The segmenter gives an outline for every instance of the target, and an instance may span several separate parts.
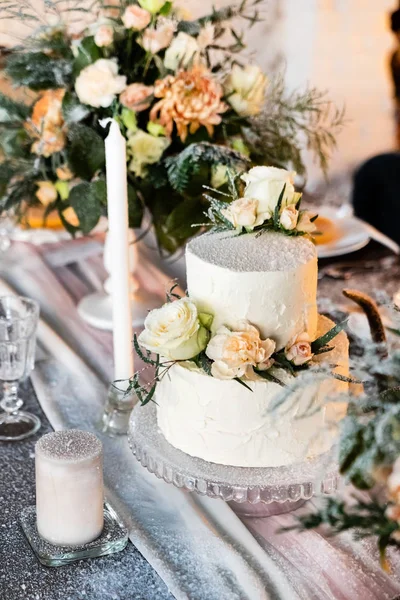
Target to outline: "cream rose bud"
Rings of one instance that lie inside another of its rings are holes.
[[[310,214],[306,211],[301,211],[300,214],[297,225],[297,230],[301,232],[307,233],[311,233],[315,232],[317,228],[315,224],[316,223],[311,222],[310,218]]]
[[[141,83],[131,83],[123,92],[119,98],[121,104],[128,108],[137,112],[145,110],[149,107],[151,102],[149,99],[154,92],[154,86],[147,86]]]
[[[268,80],[261,70],[257,65],[247,65],[243,68],[236,64],[234,64],[224,84],[224,87],[227,100],[238,114],[244,116],[252,116],[260,113],[265,97],[265,91]]]
[[[38,189],[35,194],[38,199],[42,205],[47,206],[56,200],[58,196],[57,190],[54,184],[50,181],[39,181],[37,183]]]
[[[200,324],[198,313],[196,305],[186,297],[166,304],[159,309],[152,310],[146,318],[144,325],[145,329],[139,336],[138,343],[148,350],[171,360],[188,360],[195,357],[206,347],[209,337],[209,331]]]
[[[106,108],[111,105],[117,94],[119,94],[126,88],[126,77],[118,74],[118,65],[116,59],[99,59],[94,63],[84,68],[80,73],[75,83],[75,90],[81,103],[89,105],[97,108],[100,107]]]
[[[246,185],[244,196],[259,200],[259,213],[268,213],[272,215],[285,185],[285,190],[282,202],[282,207],[297,203],[302,194],[295,193],[294,182],[295,172],[292,172],[274,167],[258,166],[253,168],[241,176]]]
[[[161,50],[169,46],[172,40],[175,28],[174,22],[166,20],[158,24],[156,28],[153,27],[146,29],[143,35],[141,43],[144,49],[152,54],[156,54]]]
[[[183,32],[179,32],[177,36],[173,40],[171,44],[166,51],[164,59],[164,64],[166,68],[174,71],[181,67],[182,68],[186,67],[199,56],[199,47],[195,38]]]
[[[234,332],[225,327],[220,327],[208,344],[206,349],[206,353],[209,358],[214,361],[211,370],[214,377],[221,379],[231,379],[244,376],[252,377],[254,367],[262,369],[268,368],[271,364],[270,360],[271,356],[275,350],[275,343],[271,339],[261,340],[258,329],[245,321],[238,323]]]
[[[280,217],[280,223],[282,227],[286,230],[290,231],[295,229],[297,224],[299,211],[295,207],[295,205],[290,205],[282,209]]]
[[[101,25],[97,30],[94,37],[95,44],[99,47],[106,47],[112,44],[114,35],[114,29],[109,25]]]
[[[142,30],[148,26],[151,20],[151,15],[149,11],[144,9],[139,6],[135,5],[129,5],[125,10],[122,16],[122,21],[126,29],[132,29],[138,31]]]
[[[312,353],[309,335],[306,333],[301,333],[294,338],[285,348],[285,355],[287,359],[297,366],[302,365],[310,361],[313,357],[313,353]]]
[[[243,198],[232,201],[228,208],[221,211],[224,217],[230,221],[235,227],[239,227],[254,228],[257,223],[257,215],[258,201],[251,198]]]

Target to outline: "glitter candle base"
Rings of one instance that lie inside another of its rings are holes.
[[[20,524],[37,558],[43,565],[51,567],[62,566],[69,563],[86,558],[94,558],[122,551],[126,547],[128,540],[128,531],[109,504],[105,502],[104,509],[104,527],[100,536],[95,540],[84,545],[72,546],[61,546],[52,544],[41,538],[37,530],[36,519],[36,508],[33,506],[24,509],[20,517]]]

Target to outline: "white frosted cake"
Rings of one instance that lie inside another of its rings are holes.
[[[156,397],[159,428],[168,442],[188,454],[213,462],[232,466],[257,467],[288,465],[326,451],[331,443],[330,435],[325,435],[331,421],[340,418],[338,407],[326,401],[334,392],[346,390],[347,383],[324,375],[311,377],[302,385],[297,385],[298,379],[275,363],[270,380],[260,378],[261,372],[243,385],[234,379],[213,377],[191,362],[176,362],[157,385]],[[234,236],[228,232],[204,234],[190,242],[186,251],[188,296],[200,312],[212,315],[211,336],[225,328],[235,329],[238,323],[245,321],[258,329],[260,336],[274,341],[276,351],[287,348],[298,335],[312,341],[333,327],[333,322],[317,315],[317,258],[314,244],[304,237],[271,232]],[[338,374],[348,376],[348,343],[346,335],[341,331],[329,344],[333,349],[312,359],[314,363],[333,364]],[[277,410],[270,410],[283,392],[287,397]],[[306,370],[300,373],[300,377],[307,377]]]

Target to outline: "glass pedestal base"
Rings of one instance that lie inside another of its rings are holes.
[[[267,516],[293,510],[315,495],[330,495],[337,490],[339,482],[338,467],[334,450],[298,464],[280,467],[251,468],[228,466],[213,463],[188,455],[169,444],[158,428],[156,416],[156,405],[143,406],[137,405],[132,412],[128,437],[132,452],[144,467],[161,479],[178,487],[214,498],[220,498],[230,503],[231,507],[239,514],[254,517]],[[244,505],[236,508],[235,504]]]
[[[121,551],[126,547],[128,540],[128,531],[110,505],[105,502],[104,509],[104,527],[100,536],[96,539],[86,544],[77,546],[60,546],[52,544],[41,537],[37,531],[36,520],[36,506],[28,507],[23,510],[20,517],[20,524],[38,560],[44,565],[50,567],[62,566],[81,559],[98,557]]]
[[[5,413],[0,413],[0,441],[20,441],[36,433],[40,429],[41,425],[40,419],[36,416],[30,413],[22,411],[18,411],[16,414],[12,415]]]

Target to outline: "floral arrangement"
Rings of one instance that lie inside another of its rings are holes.
[[[319,215],[310,216],[308,211],[300,209],[302,194],[295,191],[294,180],[296,173],[270,166],[257,166],[238,176],[234,177],[229,173],[231,195],[216,189],[212,191],[229,199],[229,203],[214,196],[204,195],[210,201],[210,206],[206,214],[209,218],[209,222],[203,224],[215,231],[234,230],[239,234],[252,232],[275,231],[284,233],[288,235],[308,235],[314,233],[317,229],[314,222]],[[239,197],[242,185],[236,185],[240,179],[245,185],[243,196]]]
[[[344,328],[344,323],[338,324],[318,339],[311,341],[307,333],[303,332],[290,341],[285,348],[277,351],[275,341],[269,338],[263,340],[257,327],[245,320],[239,321],[233,329],[223,326],[212,332],[213,315],[199,312],[195,303],[188,297],[180,297],[174,293],[175,285],[167,295],[167,303],[160,308],[152,310],[146,318],[143,331],[138,337],[134,337],[135,350],[141,359],[148,365],[155,367],[155,375],[149,387],[141,385],[137,371],[131,379],[128,390],[136,393],[143,406],[153,399],[157,384],[175,363],[180,363],[188,367],[197,367],[210,376],[223,380],[234,380],[252,391],[247,381],[266,380],[284,386],[278,374],[281,368],[294,377],[302,370],[313,367],[313,357],[333,349],[327,344]],[[345,377],[332,373],[332,376],[348,381]]]
[[[388,546],[400,546],[400,376],[398,343],[390,354],[385,333],[376,303],[364,293],[345,289],[344,294],[361,306],[369,319],[373,342],[357,349],[358,357],[353,366],[364,381],[364,393],[350,399],[348,412],[341,424],[341,435],[339,443],[339,461],[341,473],[352,486],[352,492],[347,491],[344,497],[330,498],[318,512],[304,515],[299,520],[298,529],[311,529],[326,523],[333,535],[348,530],[357,538],[376,536],[383,568],[389,570],[385,552]],[[397,338],[400,334],[400,329],[390,329]],[[398,320],[397,307],[393,315],[394,320]]]
[[[246,62],[241,54],[244,48],[243,34],[235,30],[231,22],[233,18],[242,18],[251,26],[259,20],[257,5],[261,0],[247,0],[194,20],[187,20],[175,2],[167,0],[140,0],[109,5],[96,0],[88,10],[74,3],[63,12],[59,0],[47,0],[45,20],[28,1],[7,4],[2,8],[2,18],[20,18],[37,27],[24,44],[15,48],[8,57],[5,72],[14,86],[28,90],[26,104],[0,94],[0,212],[13,209],[21,220],[26,219],[27,209],[36,204],[45,207],[45,215],[57,211],[64,226],[73,234],[78,231],[90,233],[106,210],[104,131],[98,122],[105,117],[115,117],[127,141],[129,208],[130,226],[141,226],[145,214],[150,215],[160,248],[172,253],[201,227],[197,225],[207,205],[203,184],[226,192],[230,184],[226,169],[235,174],[251,164],[293,168],[304,175],[303,148],[312,150],[324,171],[335,142],[335,134],[342,125],[344,115],[332,107],[323,94],[314,89],[286,96],[282,78],[270,81],[257,65]],[[247,227],[255,226],[267,212],[260,204],[254,223],[248,224],[255,207],[246,199],[247,209],[236,202],[226,214],[226,220],[234,224],[239,219]],[[291,184],[288,180],[282,204],[281,226],[293,231],[295,205]],[[248,189],[256,185],[248,180]]]

